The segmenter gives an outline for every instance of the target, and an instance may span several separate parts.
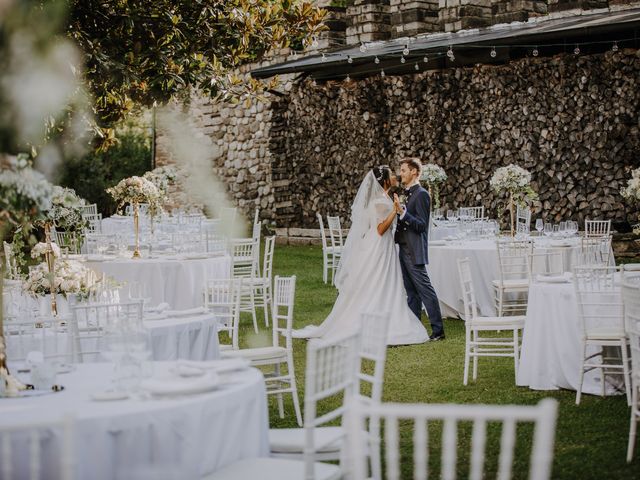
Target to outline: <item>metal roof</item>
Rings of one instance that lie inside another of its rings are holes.
[[[383,69],[388,73],[409,73],[413,67],[418,70],[461,66],[479,63],[501,63],[530,52],[539,47],[541,55],[574,50],[575,46],[587,51],[610,49],[613,41],[618,41],[621,46],[638,46],[637,35],[640,31],[640,8],[613,11],[606,9],[566,13],[531,18],[528,22],[516,22],[508,24],[500,24],[481,29],[464,30],[453,33],[442,32],[368,43],[362,52],[362,45],[354,45],[311,55],[253,70],[250,74],[257,78],[266,78],[280,74],[303,73],[319,80],[343,78],[348,74],[355,78],[379,73]],[[453,49],[455,60],[448,58],[447,51]],[[407,46],[410,52],[406,56],[401,55]],[[374,63],[377,56],[380,63]],[[426,55],[428,62],[423,62]]]

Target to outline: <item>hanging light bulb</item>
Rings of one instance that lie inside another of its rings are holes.
[[[326,62],[327,59],[325,53],[322,53],[322,57],[321,61],[324,62]]]
[[[366,45],[363,43],[362,43],[359,48],[359,49],[361,53],[365,53],[367,49]]]
[[[379,64],[380,62],[380,58],[379,60],[378,56],[375,56],[374,61],[375,64]]]
[[[350,75],[348,73],[345,79],[345,83],[346,81],[347,83],[351,81]]]
[[[418,63],[415,63],[414,69],[417,71],[419,71],[420,68]]]
[[[383,79],[385,77],[385,73],[383,69],[382,69],[380,73],[380,75]]]
[[[312,48],[318,48],[319,44],[319,43],[316,37],[313,37],[312,42]]]
[[[493,59],[494,58],[497,56],[496,48],[494,47],[493,47],[490,53],[490,55]]]
[[[446,54],[450,59],[453,59],[454,57],[454,53],[452,47],[453,46],[449,46],[449,48]]]
[[[579,55],[580,53],[580,49],[578,45],[576,44],[574,51],[573,51],[575,55]]]
[[[353,63],[353,58],[349,55],[347,59],[348,63],[351,64]]]
[[[612,50],[613,52],[617,52],[619,49],[618,44],[617,46],[617,42],[614,42],[613,47],[612,45]]]
[[[312,86],[316,87],[317,86],[317,82],[314,78],[312,81]]]
[[[452,54],[449,58],[451,62],[454,62],[455,60],[455,56]]]
[[[403,65],[406,61],[406,58],[403,56],[401,56],[401,60],[400,60]]]
[[[426,63],[428,63],[429,59],[428,56],[425,55],[423,58],[423,62]]]
[[[538,48],[536,47],[535,47],[532,52],[532,55],[535,57],[537,57],[539,54]]]
[[[410,52],[408,44],[407,44],[403,50],[402,53],[404,56],[408,56]]]

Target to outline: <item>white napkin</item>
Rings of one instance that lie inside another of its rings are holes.
[[[243,370],[249,367],[251,363],[248,359],[239,357],[238,358],[234,358],[206,361],[178,360],[177,364],[182,368],[186,367],[189,368],[193,368],[203,370],[212,370],[220,373]]]
[[[177,317],[194,316],[203,314],[208,311],[203,307],[197,307],[189,309],[181,310],[166,310],[165,312],[168,316],[173,317]]]
[[[194,394],[206,392],[216,389],[221,383],[216,372],[212,371],[207,371],[205,375],[184,377],[172,375],[174,376],[155,377],[145,380],[140,384],[140,388],[154,395],[163,396],[168,396]]]

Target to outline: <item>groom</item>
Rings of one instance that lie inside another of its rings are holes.
[[[421,162],[418,158],[407,157],[400,162],[400,178],[406,189],[405,193],[407,197],[406,208],[396,204],[396,210],[400,212],[395,235],[395,241],[399,246],[399,256],[404,284],[407,294],[409,307],[417,317],[421,319],[421,303],[425,306],[432,328],[431,341],[445,340],[443,324],[437,295],[431,284],[426,268],[428,261],[428,236],[430,216],[430,198],[428,192],[420,186],[419,181],[421,170]]]

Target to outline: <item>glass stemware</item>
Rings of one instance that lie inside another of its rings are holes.
[[[540,218],[539,217],[536,221],[535,226],[536,232],[537,230],[539,237],[544,229],[544,224],[542,219]]]

